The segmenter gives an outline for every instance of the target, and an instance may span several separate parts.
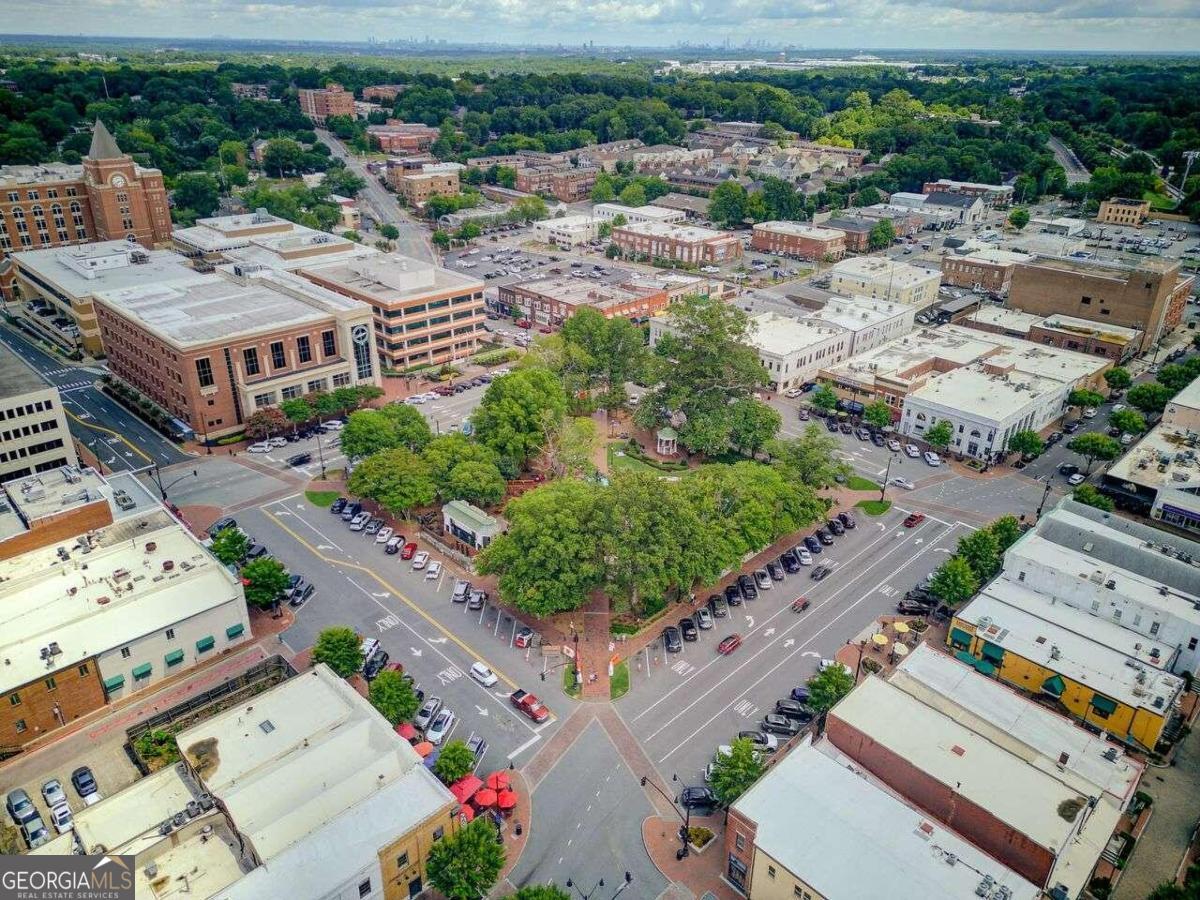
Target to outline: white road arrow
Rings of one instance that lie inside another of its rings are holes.
[[[776,632],[776,628],[772,627],[765,630],[764,636],[769,637],[773,636]]]
[[[305,508],[306,507],[302,504],[298,504],[297,503],[296,508],[300,510],[304,510]]]
[[[386,598],[389,596],[389,592],[381,592],[379,593],[372,593],[372,597],[379,599]]]
[[[482,716],[486,717],[489,715],[489,711],[485,708],[477,705],[475,707],[478,713]]]
[[[325,544],[318,544],[317,547],[318,550],[324,550],[335,549],[333,545]]]
[[[442,637],[437,638],[427,639],[427,643],[432,644],[445,644],[448,638]],[[507,694],[503,695],[507,697]]]
[[[422,656],[422,652],[419,648],[410,647],[410,650],[413,656],[418,657]]]
[[[885,524],[881,522],[882,523],[877,523],[878,527],[880,528],[881,532],[886,531],[886,526]]]
[[[783,647],[788,648],[792,647],[795,643],[795,639],[789,638],[783,642]]]
[[[934,548],[934,552],[940,552],[948,554],[952,554],[953,551],[951,549],[938,547],[939,548]]]
[[[752,616],[746,615],[747,627],[749,629],[753,629],[755,620]]]
[[[276,510],[277,514],[281,516],[289,516],[293,514],[289,511],[283,510]]]
[[[493,695],[501,699],[506,699],[510,696],[509,693],[501,691],[493,691]]]
[[[917,538],[914,542],[914,543],[919,545],[920,544],[924,543],[924,539],[922,538]]]
[[[813,651],[805,651],[801,653],[802,657],[820,658],[820,653]]]

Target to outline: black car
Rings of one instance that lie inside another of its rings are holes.
[[[837,519],[830,519],[825,527],[835,535],[840,536],[845,533],[845,526]]]
[[[831,419],[826,422],[827,431],[834,433],[838,432],[838,425],[836,421]]]
[[[871,436],[871,440],[873,444],[879,447],[885,446],[885,440],[881,432],[873,432]]]
[[[344,522],[349,522],[362,512],[362,504],[359,502],[354,502],[344,506],[340,516]]]
[[[249,546],[245,558],[246,561],[254,560],[267,555],[267,547],[256,542],[252,542]]]
[[[845,529],[851,530],[856,528],[856,521],[850,513],[846,512],[838,513],[837,519]]]
[[[736,584],[731,584],[724,589],[724,597],[728,606],[735,607],[741,605],[743,601],[740,590]]]
[[[305,452],[301,452],[291,456],[286,459],[287,464],[292,467],[297,467],[306,465],[312,461],[312,457],[311,453]]]
[[[934,604],[927,605],[914,600],[902,600],[897,603],[896,610],[899,615],[927,615],[932,609]]]
[[[814,534],[814,537],[823,545],[828,546],[834,543],[833,536],[828,531],[823,528],[819,528]]]
[[[684,788],[680,796],[680,804],[689,810],[698,808],[711,809],[718,805],[715,794],[710,788],[701,786],[690,786]]]
[[[698,640],[698,630],[694,620],[690,617],[686,617],[679,620],[678,627],[684,641],[692,642]]]
[[[366,663],[363,669],[363,676],[367,681],[371,681],[384,669],[389,661],[389,654],[383,650],[378,650]]]
[[[822,548],[821,544],[816,537],[812,536],[805,537],[803,542],[805,547],[813,554],[819,554],[822,552]]]
[[[77,769],[72,773],[71,778],[72,783],[81,798],[85,798],[90,795],[98,792],[98,785],[89,767],[84,766]]]
[[[222,517],[215,521],[209,526],[208,530],[209,536],[214,536],[221,531],[227,528],[237,528],[237,521],[231,517]]]
[[[339,497],[332,503],[329,511],[333,514],[340,514],[348,503],[347,497]]]
[[[809,700],[810,696],[809,690],[807,686],[799,686],[792,689],[790,693],[790,698],[795,701],[802,703],[804,703]]]
[[[780,563],[788,574],[793,574],[801,570],[801,565],[797,556],[793,550],[787,550],[780,558]]]
[[[726,618],[728,615],[728,606],[724,598],[720,595],[714,593],[708,600],[706,605],[710,613],[714,619]]]
[[[1070,476],[1076,474],[1080,471],[1079,466],[1073,464],[1065,463],[1059,466],[1058,469],[1059,474],[1069,477]]]
[[[775,561],[766,563],[766,569],[768,573],[773,581],[783,581],[785,576],[784,570],[780,563]]]
[[[848,422],[842,422],[839,427],[841,432],[844,434],[853,434],[853,426]]]
[[[795,736],[801,729],[801,724],[797,721],[784,715],[771,713],[764,716],[761,725],[763,731],[787,737]]]
[[[806,723],[812,720],[814,714],[812,710],[802,702],[794,699],[783,699],[777,701],[775,705],[775,713],[794,719],[802,723]]]
[[[664,645],[666,651],[671,653],[680,652],[682,649],[682,642],[679,630],[671,625],[663,629],[662,638]]]
[[[829,567],[822,565],[816,565],[813,569],[810,576],[814,580],[821,581],[830,574],[831,570]]]
[[[1068,434],[1072,434],[1079,430],[1080,427],[1082,427],[1080,421],[1074,420],[1064,424],[1063,429],[1064,433]]]
[[[758,591],[753,579],[751,576],[743,574],[738,577],[737,584],[743,598],[748,601],[757,599],[758,595]]]
[[[1045,440],[1045,445],[1048,447],[1058,443],[1063,439],[1063,432],[1059,431],[1056,431],[1049,434]]]

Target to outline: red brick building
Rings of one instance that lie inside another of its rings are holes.
[[[367,133],[370,142],[384,152],[407,154],[426,152],[439,137],[439,129],[430,127],[420,123],[406,123],[390,118],[386,124],[368,126]]]
[[[364,87],[362,91],[362,97],[364,101],[379,101],[382,103],[390,103],[394,102],[397,96],[409,87],[404,84],[383,84]]]
[[[668,259],[693,265],[718,265],[743,257],[743,246],[741,240],[733,234],[699,227],[651,222],[645,222],[613,228],[612,241],[625,253],[652,258]]]
[[[501,310],[511,315],[520,315],[540,325],[559,326],[579,309],[589,307],[598,311],[607,318],[619,317],[637,320],[652,316],[665,309],[671,301],[666,288],[630,284],[593,284],[586,280],[567,277],[554,277],[500,286],[498,299]]]
[[[976,288],[995,295],[1007,294],[1010,286],[1013,273],[1018,264],[1028,262],[1033,259],[1032,255],[988,248],[963,256],[948,255],[943,257],[941,265],[943,283],[972,290]]]
[[[353,93],[345,90],[341,84],[331,83],[324,88],[314,89],[299,89],[298,96],[301,112],[318,125],[323,125],[330,116],[346,116],[354,119],[355,113]]]
[[[787,221],[760,222],[754,226],[751,247],[757,251],[793,256],[804,260],[841,259],[846,253],[846,236],[844,232],[833,229],[809,226],[802,223]]]
[[[519,169],[517,173],[516,190],[526,193],[549,195],[563,202],[577,202],[588,198],[595,184],[596,178],[600,170],[593,167],[578,167],[537,166]]]

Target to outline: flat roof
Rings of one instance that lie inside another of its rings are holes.
[[[695,242],[721,240],[737,240],[736,236],[730,233],[701,227],[655,221],[631,223],[621,226],[616,230],[649,237],[664,237],[680,241]]]
[[[955,323],[961,326],[970,328],[974,324],[985,325],[1017,332],[1027,335],[1033,326],[1041,323],[1045,317],[1037,314],[1028,313],[1021,310],[999,307],[988,304],[983,304],[968,316]]]
[[[314,278],[330,282],[358,295],[364,295],[385,304],[394,304],[417,299],[430,294],[453,293],[471,293],[484,290],[485,284],[482,280],[415,259],[394,254],[380,255],[335,263],[303,266],[301,272]]]
[[[761,851],[829,900],[858,900],[867,884],[894,900],[969,900],[986,875],[1010,890],[1012,900],[1033,900],[1040,895],[1038,888],[958,835],[845,763],[806,743],[781,758],[732,807],[738,814],[756,823],[754,843]],[[950,852],[963,864],[951,866],[945,862]]]
[[[1074,721],[1049,709],[999,681],[981,676],[976,670],[927,643],[921,643],[891,672],[889,682],[1020,756],[1025,756],[1034,765],[1063,779],[1075,779],[1076,789],[1088,796],[1106,793],[1121,807],[1137,788],[1146,765],[1128,756],[1120,745],[1103,739],[1078,726]]]
[[[262,210],[251,213],[197,219],[194,226],[172,230],[173,239],[206,252],[215,252],[247,246],[254,236],[271,233],[302,234],[306,233],[319,234],[323,233],[270,214]]]
[[[259,856],[267,862],[302,842],[306,853],[317,854],[317,842],[307,839],[346,813],[361,828],[374,817],[364,815],[362,804],[415,769],[424,769],[420,755],[352,688],[323,664],[177,735],[181,751],[196,770],[206,789],[220,799],[240,832],[248,837]],[[392,801],[385,817],[392,837],[403,833],[428,817],[428,804]],[[451,793],[439,785],[438,795],[445,803],[454,802]]]
[[[189,283],[205,277],[189,266],[183,256],[171,250],[149,250],[123,240],[66,247],[56,247],[13,253],[11,257],[20,267],[55,285],[69,295],[78,298],[87,297],[101,290],[120,290],[139,286]]]
[[[636,301],[651,292],[656,292],[664,288],[656,286],[648,286],[649,290],[636,288],[633,281],[604,284],[565,276],[555,276],[514,283],[509,287],[530,292],[570,306],[593,306],[600,310],[615,305]]]
[[[830,371],[850,377],[905,379],[909,371],[939,359],[950,366],[966,366],[995,348],[995,344],[987,339],[992,335],[964,329],[964,334],[947,332],[943,329],[922,328],[909,334],[898,337],[863,354],[859,354],[835,367],[830,367]]]
[[[1076,384],[1097,374],[1109,366],[1111,362],[1106,357],[1048,346],[1002,333],[987,333],[985,339],[994,344],[996,349],[987,356],[985,361],[991,367],[999,369],[1011,368],[1015,372],[1031,375],[1062,383]],[[940,327],[948,336],[973,337],[979,335],[980,331],[953,324],[948,324]]]
[[[6,345],[0,344],[0,398],[11,398],[37,391],[51,390],[52,386],[42,379],[39,374]]]
[[[803,223],[791,221],[769,221],[755,224],[753,229],[774,233],[785,234],[820,241],[830,241],[844,239],[844,232],[834,229],[807,225]]]
[[[1180,406],[1200,411],[1200,379],[1192,381],[1177,393],[1169,402],[1168,406]]]
[[[84,539],[90,549],[69,540],[0,561],[0,577],[4,584],[4,601],[0,606],[0,655],[9,663],[0,669],[0,690],[12,689],[44,676],[47,672],[70,666],[228,603],[243,603],[240,581],[219,563],[186,528],[161,509],[90,532]],[[40,653],[53,642],[61,652],[52,656],[49,666]],[[57,552],[63,546],[68,558],[64,561]]]
[[[674,192],[670,192],[650,202],[650,205],[671,209],[683,210],[707,216],[709,198],[696,196]]]
[[[905,404],[924,402],[955,410],[979,412],[992,420],[1001,421],[1020,412],[1046,396],[1064,390],[1062,382],[1025,373],[1000,374],[989,372],[981,365],[969,364],[938,375],[908,395]]]
[[[935,279],[939,284],[942,276],[939,270],[925,269],[883,257],[862,256],[839,260],[830,270],[832,278],[842,277],[871,283],[888,282],[890,286],[901,287],[925,283]]]
[[[845,333],[844,329],[837,325],[783,315],[775,312],[764,312],[749,318],[750,326],[747,336],[748,342],[761,352],[776,356],[785,356],[802,351],[809,347],[822,343]]]
[[[338,314],[366,308],[365,304],[321,287],[290,273],[265,270],[240,279],[218,273],[184,285],[148,285],[123,290],[97,292],[96,300],[133,321],[173,346],[185,348],[324,321]]]
[[[1179,268],[1179,261],[1148,257],[1139,259],[1133,263],[1112,259],[1082,259],[1065,256],[1039,255],[1027,265],[1094,277],[1099,277],[1124,281],[1133,271],[1148,271],[1163,275]]]
[[[565,228],[569,229],[587,227],[593,226],[597,224],[593,216],[585,214],[577,214],[556,218],[544,219],[535,224],[539,226],[545,226],[553,228]]]
[[[849,298],[837,296],[830,297],[822,308],[810,314],[810,318],[824,321],[851,331],[858,331],[899,316],[912,315],[912,307],[908,305],[860,295],[855,295]]]
[[[105,798],[93,806],[84,806],[73,814],[76,834],[85,851],[92,853],[97,846],[104,846],[109,853],[136,855],[164,840],[158,832],[160,824],[186,809],[188,803],[197,799],[199,793],[190,779],[179,772],[175,766],[168,766]]]
[[[1042,327],[1050,328],[1096,338],[1114,343],[1128,343],[1138,339],[1142,334],[1140,329],[1124,327],[1065,315],[1055,314],[1045,318]]]
[[[966,208],[972,206],[976,203],[981,202],[978,197],[971,195],[965,195],[947,191],[931,191],[926,196],[926,205],[941,206],[959,208]]]
[[[598,214],[602,211],[614,215],[637,216],[651,220],[663,221],[678,218],[678,210],[674,210],[661,206],[649,204],[633,207],[617,203],[597,203],[593,208],[593,212]]]
[[[129,473],[113,474],[104,479],[91,469],[72,466],[65,466],[46,472],[12,478],[5,482],[0,497],[0,542],[25,533],[39,520],[62,515],[99,501],[106,502],[114,522],[162,510],[157,497],[149,493],[145,486]],[[119,493],[124,507],[114,501]]]
[[[0,166],[0,185],[4,186],[45,182],[83,181],[83,168],[82,164],[44,163],[35,165],[13,164]]]
[[[954,614],[956,619],[974,626],[979,637],[1128,706],[1166,715],[1181,686],[1181,679],[1150,664],[1149,654],[1157,642],[1063,603],[1051,603],[1041,594],[1002,577],[991,584],[975,599]],[[1171,650],[1159,644],[1160,654],[1165,660]],[[1126,663],[1138,659],[1137,667]]]
[[[993,247],[983,247],[962,255],[954,255],[945,257],[945,259],[958,259],[963,261],[1008,266],[1031,261],[1034,257],[1030,254]]]

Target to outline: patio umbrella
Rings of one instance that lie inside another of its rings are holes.
[[[432,753],[434,749],[434,745],[427,741],[422,741],[414,746],[414,750],[423,758]]]
[[[473,808],[469,804],[465,804],[460,807],[459,813],[461,820],[465,823],[472,821],[476,814]]]
[[[897,634],[906,634],[912,629],[905,623],[900,621],[898,621],[892,624]]]
[[[415,727],[410,723],[406,722],[402,722],[395,727],[395,732],[404,739],[411,741],[417,734]]]
[[[497,800],[497,794],[494,789],[484,788],[475,793],[473,800],[474,805],[481,809],[494,805]]]
[[[514,808],[518,801],[518,796],[513,790],[504,790],[499,793],[497,799],[497,806],[502,810],[508,810]]]
[[[435,750],[423,759],[423,765],[428,769],[433,770],[440,756],[440,750]]]
[[[893,652],[897,657],[902,657],[908,654],[909,649],[906,645],[897,643],[893,648]]]
[[[477,777],[473,775],[468,775],[450,785],[450,791],[460,803],[465,803],[473,797],[483,786],[483,782]]]
[[[890,642],[887,637],[881,633],[877,633],[870,638],[875,645],[882,648]]]
[[[503,770],[491,773],[487,778],[485,783],[487,788],[497,791],[501,791],[510,788],[510,777],[508,772]]]

